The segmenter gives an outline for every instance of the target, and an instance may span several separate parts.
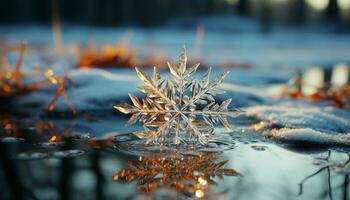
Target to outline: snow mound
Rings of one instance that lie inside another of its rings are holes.
[[[350,145],[350,133],[344,134],[338,134],[332,135],[322,132],[316,131],[310,128],[302,128],[294,129],[284,128],[278,130],[266,131],[264,132],[264,136],[295,144],[307,144],[330,145]]]
[[[303,105],[299,105],[295,104],[293,105],[260,106],[256,106],[250,107],[246,109],[246,114],[249,116],[255,116],[262,120],[266,120],[273,124],[283,125],[283,127],[296,128],[311,128],[318,131],[323,131],[331,133],[343,133],[350,132],[350,113],[346,111],[334,108],[326,107],[325,108],[317,107],[307,104],[309,106]]]
[[[272,106],[254,106],[246,108],[246,116],[255,117],[263,121],[267,122],[268,126],[265,126],[262,132],[265,136],[275,139],[281,139],[284,141],[294,143],[299,142],[308,143],[331,144],[337,143],[346,145],[350,143],[350,113],[341,109],[326,107],[319,107],[303,102],[285,102],[284,104]]]
[[[67,75],[72,82],[67,88],[67,92],[74,106],[78,112],[92,111],[96,110],[101,111],[109,111],[113,110],[113,105],[118,102],[127,101],[128,97],[127,94],[133,92],[135,87],[139,84],[135,76],[132,76],[122,70],[118,73],[113,73],[100,69],[78,69],[70,71]],[[42,90],[31,93],[18,99],[17,104],[22,107],[28,105],[39,105],[41,108],[48,105],[54,96],[56,89],[54,85],[51,85],[43,90]],[[63,96],[57,101],[55,109],[56,112],[62,112],[69,111],[68,105]]]
[[[144,96],[140,93],[135,92],[137,86],[142,84],[134,72],[126,69],[98,69],[90,68],[88,69],[77,69],[71,70],[66,74],[72,82],[67,88],[67,92],[74,106],[78,112],[85,112],[98,111],[100,112],[113,111],[112,107],[117,103],[129,101],[128,93],[135,93],[136,96]],[[220,87],[227,92],[225,95],[220,95],[217,97],[219,101],[230,98],[234,99],[232,107],[240,107],[253,106],[259,104],[265,104],[271,101],[271,94],[265,91],[252,87],[235,84],[232,83],[234,78],[229,79]],[[17,104],[21,107],[31,107],[36,106],[42,109],[48,105],[54,96],[57,86],[51,85],[42,90],[33,92],[25,96],[18,99]],[[57,102],[54,112],[69,112],[69,108],[67,103],[62,96]],[[196,76],[201,77],[204,72],[198,72]],[[216,73],[222,72],[219,69]],[[145,71],[150,74],[150,71]],[[215,73],[212,78],[216,75]]]

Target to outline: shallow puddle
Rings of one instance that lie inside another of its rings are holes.
[[[95,135],[83,132],[84,128],[82,121],[77,120],[77,125],[69,130],[63,124],[64,120],[49,120],[30,122],[26,119],[3,121],[7,124],[1,131],[0,147],[1,151],[1,161],[0,184],[3,189],[1,193],[1,199],[21,198],[26,199],[191,199],[199,198],[214,199],[349,199],[350,153],[343,149],[307,149],[297,148],[265,139],[260,135],[249,129],[248,122],[237,122],[237,132],[223,134],[226,140],[214,142],[204,148],[147,146],[138,141],[136,137],[116,131],[108,133]],[[112,120],[122,123],[125,119],[116,118]],[[95,127],[103,126],[98,122],[94,122]],[[116,128],[115,124],[111,122],[108,127]],[[119,126],[122,131],[124,126]]]

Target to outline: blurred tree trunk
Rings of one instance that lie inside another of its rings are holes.
[[[238,13],[241,15],[244,15],[245,16],[249,14],[249,0],[239,0],[237,8],[238,9]]]
[[[296,0],[295,3],[296,4],[295,9],[296,11],[294,15],[295,16],[294,21],[297,24],[303,24],[305,23],[306,13],[306,7],[305,0]]]
[[[99,6],[97,4],[98,2],[94,0],[85,0],[83,4],[81,0],[79,2],[80,6],[81,4],[81,9],[78,10],[79,19],[82,23],[89,24],[98,24],[98,18],[97,9],[95,9]]]
[[[338,22],[339,20],[339,9],[338,5],[337,0],[330,0],[326,11],[326,16],[327,20],[332,20],[330,21]]]
[[[271,19],[271,9],[269,5],[269,1],[267,0],[262,0],[261,3],[260,20],[261,32],[266,33],[271,31],[272,22]]]
[[[214,10],[215,5],[214,0],[207,0],[206,3],[206,9],[205,9],[207,13],[211,14],[215,11]]]
[[[24,187],[23,189],[23,184],[21,180],[18,165],[18,161],[13,160],[13,154],[18,150],[11,144],[1,144],[0,147],[0,169],[1,169],[0,173],[2,174],[1,178],[4,178],[7,184],[7,189],[9,189],[9,193],[12,198],[10,199],[14,199],[19,200],[24,199],[23,193]],[[5,196],[7,192],[2,192],[2,194],[5,193],[4,197]]]
[[[12,12],[13,2],[11,1],[5,1],[1,3],[0,10],[0,22],[7,22],[11,21],[12,17],[12,13],[11,10]]]

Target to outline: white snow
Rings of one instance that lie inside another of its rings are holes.
[[[268,124],[267,128],[261,131],[262,134],[271,138],[278,139],[282,139],[286,142],[308,142],[324,144],[332,144],[336,143],[345,145],[350,143],[350,112],[336,108],[326,107],[319,107],[306,103],[296,101],[298,102],[286,102],[280,105],[256,106],[245,108],[247,116],[251,116],[256,117]],[[271,130],[269,127],[277,126],[281,128]],[[274,103],[278,105],[278,102]]]
[[[226,83],[221,87],[228,92],[223,98],[229,97],[233,99],[233,106],[244,106],[245,113],[247,117],[254,117],[267,123],[267,127],[259,132],[267,137],[280,140],[291,143],[305,142],[323,144],[341,144],[345,145],[349,144],[350,132],[350,112],[344,110],[326,106],[323,104],[315,104],[307,102],[288,99],[289,98],[275,99],[273,90],[262,87],[260,88],[229,83]],[[135,93],[141,96],[143,94],[135,92],[135,87],[142,84],[133,71],[120,69],[116,70],[90,69],[75,69],[68,72],[68,77],[72,80],[73,84],[68,88],[68,94],[78,112],[108,112],[113,111],[113,106],[117,103],[128,101],[128,93]],[[55,87],[51,86],[44,90],[35,92],[18,99],[17,103],[20,108],[27,107],[27,105],[34,105],[47,106],[54,95],[55,91]],[[56,106],[55,111],[60,112],[64,112],[69,111],[69,107],[62,96]]]
[[[322,144],[326,145],[335,144],[346,145],[350,145],[350,133],[342,134],[334,134],[336,135],[329,134],[311,129],[312,128],[298,128],[294,129],[288,128],[283,128],[283,129],[267,131],[264,132],[264,136],[269,137],[287,142],[296,144],[301,142],[309,144],[311,143],[316,144]]]
[[[72,83],[67,89],[68,95],[78,112],[87,111],[105,111],[112,110],[114,104],[122,101],[126,101],[128,98],[127,94],[134,92],[135,88],[139,83],[136,76],[130,75],[130,70],[128,72],[121,70],[116,73],[111,73],[105,70],[99,69],[76,69],[71,71],[67,74]],[[43,90],[33,92],[23,97],[18,99],[17,104],[22,107],[26,105],[39,105],[43,106],[48,105],[54,96],[56,90],[54,84]],[[68,105],[63,96],[61,96],[56,105],[55,110],[58,111],[69,111]]]

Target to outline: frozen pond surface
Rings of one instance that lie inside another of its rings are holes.
[[[245,110],[244,114],[229,120],[235,130],[225,133],[219,128],[215,130],[226,137],[229,148],[220,149],[208,154],[216,158],[203,164],[207,170],[211,164],[227,160],[224,169],[231,169],[240,174],[211,177],[216,183],[199,190],[209,199],[350,199],[350,166],[349,162],[350,128],[350,112],[344,109],[332,107],[323,102],[315,103],[287,98],[277,98],[278,91],[299,71],[303,71],[315,65],[329,68],[338,63],[349,64],[350,39],[349,35],[337,35],[326,33],[288,32],[282,30],[266,35],[253,32],[238,32],[233,34],[211,31],[206,33],[199,57],[203,57],[207,63],[214,64],[226,59],[250,64],[250,68],[214,68],[213,76],[225,70],[231,71],[222,88],[228,92],[218,99],[233,98],[232,106]],[[66,73],[73,83],[66,89],[79,115],[72,118],[64,98],[59,100],[53,113],[48,116],[42,109],[50,102],[55,92],[55,86],[49,86],[42,90],[15,99],[11,104],[11,115],[6,108],[0,115],[1,128],[0,133],[1,161],[0,184],[2,199],[10,199],[11,195],[23,196],[27,199],[146,199],[142,192],[137,192],[137,179],[128,184],[113,180],[113,176],[127,167],[127,161],[140,162],[140,158],[148,160],[149,155],[143,151],[130,152],[122,146],[116,148],[120,142],[116,137],[143,128],[139,126],[124,127],[128,117],[119,115],[112,107],[117,103],[128,101],[127,93],[132,93],[141,96],[134,88],[141,83],[133,70],[121,69],[73,69],[75,61],[71,58],[54,56],[53,52],[46,51],[45,56],[53,56],[49,66],[61,74]],[[181,45],[185,42],[191,52],[196,31],[147,30],[133,29],[129,45],[137,47],[145,54],[160,51],[164,52],[171,58],[175,58]],[[98,44],[114,42],[125,33],[126,29],[111,29],[101,30],[89,28],[68,28],[63,33],[67,47],[72,42],[77,41],[85,43],[90,38]],[[0,27],[0,33],[11,41],[28,40],[29,44],[44,46],[51,43],[50,29],[46,27]],[[195,190],[191,196],[185,198],[180,190],[170,190],[171,187],[160,187],[155,190],[154,197],[159,199],[193,198],[201,193]],[[24,62],[24,69],[30,70],[34,66],[41,65],[42,55],[34,47]],[[191,160],[197,161],[199,155],[186,152],[183,157],[191,165]],[[164,171],[151,178],[162,178]],[[14,61],[18,55],[10,55],[10,62]],[[196,174],[199,170],[186,165]],[[175,184],[176,180],[168,179],[168,183]],[[200,77],[205,71],[199,71],[196,76]],[[207,152],[200,156],[207,156]],[[164,70],[162,74],[169,73]]]

